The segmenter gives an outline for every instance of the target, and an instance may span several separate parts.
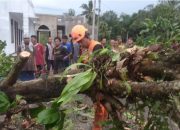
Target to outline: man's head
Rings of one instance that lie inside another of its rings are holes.
[[[104,38],[101,38],[101,44],[104,46],[106,43],[106,38],[102,37]]]
[[[49,37],[48,39],[48,43],[52,43],[52,37]]]
[[[122,40],[121,36],[117,36],[116,38],[116,42],[117,41],[119,45],[122,44]]]
[[[81,43],[79,44],[84,48],[89,48],[91,38],[90,40],[90,34],[87,32],[85,32],[85,36],[77,43]]]
[[[30,38],[26,33],[24,36],[24,44],[28,45],[30,42]]]
[[[114,40],[114,46],[115,48],[119,46],[119,43],[117,39],[115,42]]]
[[[31,41],[33,44],[34,46],[37,42],[37,36],[36,35],[32,35],[31,37]]]
[[[89,31],[82,25],[77,25],[73,27],[71,32],[71,36],[73,40],[74,43],[80,43],[80,45],[84,48],[88,48],[90,43],[90,39],[89,34],[87,31]]]
[[[115,40],[113,39],[111,39],[110,42],[111,47],[114,47],[115,43]]]
[[[68,36],[67,35],[63,35],[62,38],[62,43],[67,43],[68,39]]]
[[[59,46],[61,41],[62,40],[58,37],[55,37],[54,40],[56,46]]]
[[[127,41],[127,45],[128,47],[132,47],[134,43],[133,44],[133,40],[132,37],[129,37]]]

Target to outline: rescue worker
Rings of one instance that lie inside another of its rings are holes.
[[[103,48],[101,44],[101,43],[98,42],[90,38],[90,36],[88,32],[87,32],[88,30],[82,25],[77,25],[73,27],[71,32],[71,36],[73,41],[73,43],[79,43],[81,47],[87,49],[88,53],[87,59],[86,59],[88,62],[88,56],[92,54],[95,51],[99,49],[102,49]],[[97,103],[96,101],[95,108],[95,118],[94,123],[93,130],[102,130],[102,127],[98,124],[101,122],[106,120],[107,119],[107,115],[108,115],[106,110],[105,108],[100,102],[102,99],[102,95],[98,93],[99,94],[95,95],[96,97]]]

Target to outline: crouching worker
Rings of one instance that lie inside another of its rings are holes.
[[[87,49],[88,53],[87,52],[87,56],[85,60],[87,60],[87,62],[89,58],[88,57],[95,51],[99,49],[102,49],[103,48],[101,44],[98,42],[90,38],[89,33],[87,32],[88,30],[82,25],[77,25],[73,27],[71,32],[71,36],[73,41],[73,43],[79,43],[81,47]],[[108,115],[106,110],[104,106],[100,103],[101,99],[98,95],[99,95],[98,93],[97,95],[93,95],[97,97],[96,99],[97,101],[95,104],[95,118],[94,123],[93,130],[102,130],[102,127],[98,124],[101,122],[106,120],[107,119],[107,115]]]

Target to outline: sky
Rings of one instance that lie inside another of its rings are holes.
[[[76,15],[81,13],[82,11],[83,10],[79,7],[84,3],[88,3],[89,0],[32,0],[33,4],[34,4],[35,10],[36,13],[53,14],[57,15],[58,14],[62,14],[68,12],[68,9],[73,8],[71,9],[75,9],[76,13]],[[115,11],[116,13],[120,15],[121,13],[132,14],[135,12],[138,12],[138,10],[143,9],[148,5],[152,4],[156,5],[158,2],[158,0],[101,0],[101,7],[102,13],[106,11],[111,10]],[[96,6],[98,9],[98,4]],[[98,0],[95,1],[98,2]]]

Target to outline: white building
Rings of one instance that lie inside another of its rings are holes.
[[[5,49],[5,51],[8,55],[9,54],[16,52],[17,47],[20,43],[21,44],[23,38],[23,34],[30,34],[28,35],[36,34],[35,30],[35,26],[34,21],[36,18],[34,11],[34,7],[31,0],[0,0],[0,40],[5,41],[6,41],[7,45]]]

